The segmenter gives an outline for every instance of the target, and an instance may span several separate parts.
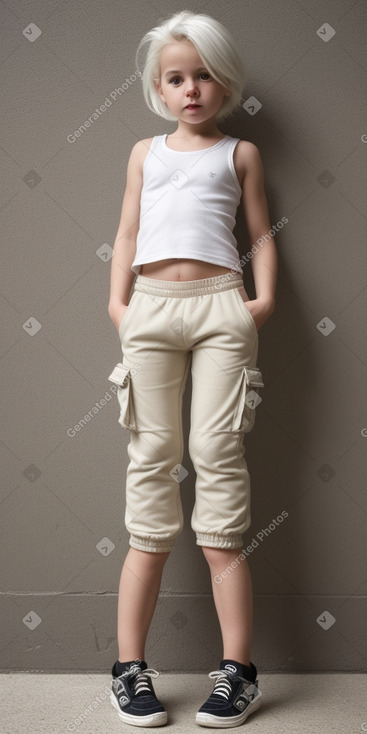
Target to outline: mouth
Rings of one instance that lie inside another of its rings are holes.
[[[195,104],[190,104],[186,106],[185,109],[195,109],[201,107],[201,105]]]

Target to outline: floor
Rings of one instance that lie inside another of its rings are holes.
[[[152,731],[147,728],[129,726],[120,721],[109,700],[110,676],[103,674],[44,674],[11,673],[0,676],[0,734],[58,734],[72,732],[83,734],[129,734]],[[360,734],[367,731],[367,675],[347,673],[321,674],[272,674],[261,674],[259,685],[263,695],[261,708],[252,714],[243,725],[226,731],[247,734]],[[168,711],[169,719],[168,725],[154,730],[175,734],[199,733],[207,730],[195,724],[195,712],[211,692],[213,682],[204,674],[163,674],[154,681],[156,693]]]

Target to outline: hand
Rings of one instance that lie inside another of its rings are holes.
[[[274,304],[272,302],[259,298],[252,300],[246,300],[243,298],[245,305],[250,312],[254,320],[257,330],[259,330],[273,312],[274,308]]]
[[[124,317],[126,311],[129,305],[123,304],[122,303],[110,310],[109,313],[110,317],[114,324],[117,330],[119,330],[120,323],[121,323]]]

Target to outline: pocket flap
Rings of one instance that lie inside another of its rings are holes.
[[[264,387],[264,385],[261,373],[259,369],[255,367],[249,368],[251,367],[244,367],[244,371],[245,379],[246,384],[254,388]]]
[[[232,430],[237,430],[245,432],[249,432],[253,427],[255,419],[255,410],[261,399],[258,395],[258,388],[264,387],[262,376],[258,367],[243,367],[239,389],[239,397],[233,419]]]
[[[122,427],[127,428],[132,431],[137,431],[132,390],[132,378],[131,380],[132,369],[122,363],[118,363],[111,374],[111,375],[107,378],[118,386],[117,392],[117,396],[120,407],[120,415],[118,420]]]
[[[129,379],[130,368],[122,363],[118,363],[111,374],[108,379],[121,387],[125,387],[128,385]]]

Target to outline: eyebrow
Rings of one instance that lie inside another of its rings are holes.
[[[180,70],[168,70],[165,74],[166,77],[172,74],[180,74],[183,72]],[[200,72],[203,71],[207,72],[207,69],[204,67],[198,67],[200,68],[196,69],[196,72]]]

